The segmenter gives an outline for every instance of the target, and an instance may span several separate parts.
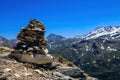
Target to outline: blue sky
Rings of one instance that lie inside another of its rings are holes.
[[[30,18],[36,19],[42,22],[45,26],[47,30],[46,35],[46,36],[50,34],[51,33],[53,33],[65,36],[66,37],[73,37],[77,35],[83,35],[88,33],[92,30],[98,27],[103,27],[115,25],[120,25],[120,0],[0,0],[0,35],[5,37],[9,39],[13,39],[16,38],[17,35],[20,30],[23,26],[27,26],[29,22]]]

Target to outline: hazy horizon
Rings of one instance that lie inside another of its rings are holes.
[[[69,37],[73,37],[77,35],[84,35],[97,28],[98,27],[117,26],[119,26],[120,24],[120,9],[119,11],[120,5],[119,6],[120,1],[118,0],[76,0],[23,0],[15,1],[17,0],[3,0],[1,1],[0,2],[0,14],[1,12],[0,18],[0,22],[1,22],[0,26],[1,30],[0,32],[0,36],[3,36],[9,39],[15,39],[18,33],[21,29],[23,26],[27,26],[29,23],[30,18],[36,19],[40,21],[45,25],[47,32],[46,31],[46,36],[47,36],[51,33],[57,34],[69,38]]]

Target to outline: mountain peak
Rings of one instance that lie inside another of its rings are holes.
[[[101,27],[94,30],[85,36],[86,39],[93,39],[97,38],[101,36],[108,35],[112,36],[113,35],[120,33],[120,26],[110,26],[108,27]]]
[[[60,35],[57,35],[52,33],[47,37],[48,41],[52,42],[51,41],[64,40],[66,38]]]

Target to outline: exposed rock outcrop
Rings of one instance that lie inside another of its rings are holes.
[[[77,68],[71,67],[64,67],[60,69],[58,69],[59,72],[65,75],[68,75],[75,78],[84,77],[85,77],[83,73],[84,73],[84,71],[76,67]]]
[[[8,58],[7,55],[3,56],[2,57],[0,53],[0,55],[0,80],[96,80],[98,79],[89,76],[79,68],[78,68],[73,64],[65,59],[59,56],[55,55],[52,56],[55,58],[55,63],[52,64],[57,65],[55,64],[59,63],[59,65],[57,69],[50,69],[42,67],[42,65],[37,66],[36,64],[36,66],[33,64],[19,62],[14,59]]]

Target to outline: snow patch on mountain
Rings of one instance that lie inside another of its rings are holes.
[[[93,39],[97,38],[101,36],[107,35],[111,35],[109,36],[114,39],[113,35],[114,36],[115,35],[119,35],[115,37],[119,37],[120,35],[117,34],[120,34],[120,26],[114,26],[112,27],[110,26],[108,27],[96,28],[98,29],[94,30],[88,34],[83,38],[88,39]]]
[[[107,48],[108,51],[117,51],[117,49],[111,48],[109,45]]]
[[[101,49],[105,50],[103,49],[105,49],[102,43],[101,45]]]

